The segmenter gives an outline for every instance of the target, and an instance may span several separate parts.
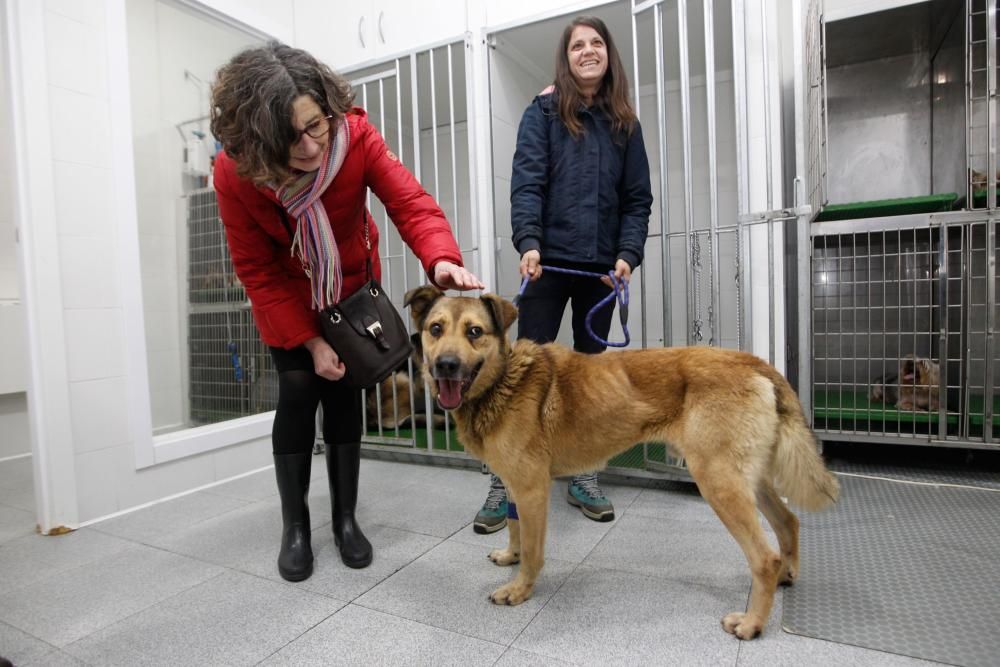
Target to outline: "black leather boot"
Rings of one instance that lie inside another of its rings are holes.
[[[365,568],[371,563],[373,556],[372,546],[362,532],[355,519],[360,461],[360,443],[352,444],[326,445],[326,456],[332,508],[333,533],[344,564],[352,568]]]
[[[275,454],[274,458],[277,483],[280,497],[283,525],[281,546],[278,561],[278,570],[283,579],[290,581],[301,581],[310,577],[313,571],[313,554],[311,548],[311,535],[310,520],[307,500],[310,478],[312,455],[311,451],[303,454]]]

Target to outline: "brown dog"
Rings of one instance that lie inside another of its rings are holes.
[[[911,354],[903,358],[900,363],[899,386],[899,397],[896,405],[901,410],[916,410],[937,411],[939,407],[940,366],[935,362],[925,358],[917,358]]]
[[[491,552],[490,559],[501,566],[521,562],[517,577],[491,594],[493,603],[517,605],[529,597],[542,566],[551,477],[600,469],[612,457],[639,442],[666,441],[683,457],[700,491],[745,552],[752,574],[752,595],[747,612],[734,612],[721,619],[724,629],[744,640],[758,636],[769,616],[777,583],[791,583],[798,574],[798,520],[779,497],[779,492],[806,509],[819,509],[838,499],[839,483],[825,468],[794,391],[777,370],[750,354],[712,347],[672,348],[585,355],[555,344],[539,345],[523,340],[511,347],[506,332],[516,318],[515,306],[495,295],[449,298],[430,285],[409,291],[405,299],[422,340],[426,376],[441,407],[453,411],[459,438],[469,453],[484,461],[503,479],[520,518],[508,521],[510,546]],[[759,507],[775,530],[782,553],[776,553],[767,542],[757,511]]]

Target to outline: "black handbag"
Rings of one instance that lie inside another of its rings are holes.
[[[352,295],[321,311],[320,322],[324,339],[329,343],[346,367],[346,374],[340,381],[350,386],[365,389],[374,387],[402,365],[414,349],[402,318],[377,280],[373,276],[367,215],[365,219],[365,239],[368,252],[367,269],[368,282]]]

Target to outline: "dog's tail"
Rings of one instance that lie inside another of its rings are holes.
[[[817,511],[837,501],[839,495],[839,482],[833,474],[828,471],[819,452],[818,443],[803,414],[802,408],[797,396],[783,376],[775,370],[770,378],[774,384],[777,402],[778,426],[776,449],[773,457],[772,470],[776,490],[793,504],[808,510]]]

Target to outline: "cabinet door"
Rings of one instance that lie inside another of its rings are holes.
[[[343,71],[356,64],[375,57],[374,39],[375,35],[371,7],[368,2],[354,3],[338,3],[321,0],[294,0],[295,45],[307,51],[336,71]]]
[[[383,0],[374,3],[373,16],[376,57],[389,56],[453,38],[461,38],[467,30],[466,0],[436,0],[422,3],[404,0]]]

